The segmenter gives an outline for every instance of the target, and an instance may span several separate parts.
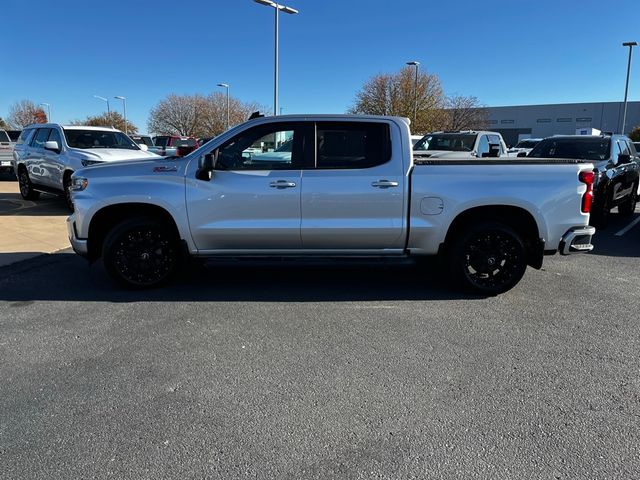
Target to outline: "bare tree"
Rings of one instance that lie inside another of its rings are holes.
[[[445,107],[441,129],[446,130],[479,130],[486,129],[488,124],[488,111],[478,100],[475,96],[463,96],[457,95],[446,98]]]
[[[46,114],[42,108],[38,107],[31,100],[22,100],[12,105],[9,110],[8,122],[13,128],[20,129],[34,123],[46,123],[48,119]]]
[[[150,111],[148,123],[148,130],[155,133],[181,135],[198,136],[206,109],[206,99],[201,95],[185,95],[179,96],[174,94],[170,94]]]
[[[151,110],[148,122],[148,131],[164,134],[185,135],[197,137],[206,137],[218,135],[224,131],[226,126],[226,111],[227,105],[226,96],[218,91],[205,97],[201,95],[180,95],[171,94],[163,100]],[[261,109],[257,103],[244,103],[230,96],[229,102],[230,126],[246,121],[251,112]]]
[[[125,121],[123,116],[117,112],[112,112],[108,113],[106,112],[96,116],[90,116],[83,120],[74,120],[70,123],[73,125],[98,126],[111,127],[134,134],[138,132],[138,128],[133,124],[127,120],[126,124],[127,128],[125,130]]]
[[[426,132],[432,130],[441,120],[445,99],[439,79],[436,75],[424,72],[419,74],[416,89],[414,69],[408,66],[393,74],[382,74],[376,75],[367,80],[362,88],[356,95],[354,106],[350,109],[349,113],[381,115],[392,115],[413,118],[414,105],[417,105],[416,122],[410,127],[413,132]]]
[[[1,117],[0,118],[0,129],[7,130],[5,129],[10,129],[10,127],[8,123]]]

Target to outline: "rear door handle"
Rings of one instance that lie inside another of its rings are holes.
[[[397,181],[381,180],[377,181],[373,181],[371,185],[374,187],[381,188],[385,188],[396,187],[400,184]]]
[[[274,181],[269,184],[271,188],[279,188],[277,189],[291,188],[296,187],[296,183],[285,180],[276,180],[278,181]]]

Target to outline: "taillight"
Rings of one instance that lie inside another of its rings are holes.
[[[595,175],[593,171],[583,171],[579,173],[579,180],[586,185],[586,192],[583,194],[582,201],[581,211],[584,213],[590,213],[591,208],[593,201],[593,186]]]

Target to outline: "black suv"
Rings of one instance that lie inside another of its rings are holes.
[[[592,208],[591,223],[596,226],[602,228],[608,223],[610,210],[616,206],[621,215],[630,216],[634,213],[637,201],[640,172],[640,159],[635,147],[629,138],[623,135],[602,135],[598,136],[555,136],[544,139],[533,148],[526,157],[545,158],[565,158],[587,160],[594,164],[595,179],[594,186],[594,203]]]

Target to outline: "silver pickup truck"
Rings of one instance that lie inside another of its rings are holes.
[[[455,284],[489,294],[501,293],[518,284],[528,265],[540,269],[545,254],[582,252],[592,250],[591,237],[595,230],[587,225],[592,197],[593,165],[575,160],[470,158],[456,159],[413,159],[408,119],[393,117],[328,115],[261,117],[231,129],[185,157],[96,166],[76,171],[70,183],[75,211],[66,221],[73,250],[93,261],[102,256],[106,270],[118,283],[135,288],[155,286],[170,279],[185,256],[201,257],[238,256],[413,257],[443,255]],[[261,153],[255,154],[256,145],[262,145]]]

